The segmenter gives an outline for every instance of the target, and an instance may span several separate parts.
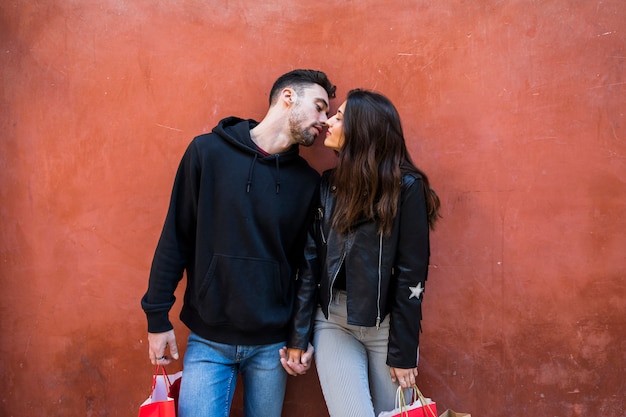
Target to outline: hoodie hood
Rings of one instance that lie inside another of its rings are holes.
[[[220,121],[217,126],[213,128],[212,132],[218,135],[228,143],[251,156],[251,160],[246,187],[248,194],[253,182],[255,164],[258,162],[265,164],[273,164],[275,168],[276,193],[280,193],[280,166],[286,164],[299,157],[299,145],[294,145],[285,151],[277,154],[265,155],[253,141],[249,131],[259,124],[257,121],[250,119],[243,119],[236,117],[228,117]]]
[[[299,145],[294,145],[285,151],[278,154],[265,155],[261,152],[256,144],[251,139],[250,131],[260,123],[251,119],[243,119],[236,117],[228,117],[220,121],[217,126],[213,128],[212,132],[218,135],[228,142],[246,152],[258,155],[258,160],[272,163],[279,156],[281,163],[285,163],[299,155]]]

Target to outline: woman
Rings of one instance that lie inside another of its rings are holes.
[[[429,255],[429,232],[438,217],[439,199],[430,187],[426,175],[413,164],[407,150],[398,113],[390,101],[379,93],[357,89],[349,92],[347,99],[327,122],[328,130],[324,144],[338,152],[338,166],[323,174],[316,220],[310,232],[300,273],[296,306],[287,353],[287,365],[294,369],[299,367],[312,332],[316,364],[322,389],[331,417],[376,417],[380,412],[393,409],[397,383],[407,389],[416,382],[422,295],[428,271]]]

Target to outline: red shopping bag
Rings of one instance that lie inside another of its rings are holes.
[[[157,364],[153,377],[150,396],[142,403],[139,409],[138,417],[176,417],[177,411],[177,405],[175,399],[173,398],[172,385],[179,383],[180,376],[181,372],[177,373],[172,379],[166,373],[165,367]]]
[[[406,404],[404,393],[401,387],[398,387],[396,394],[395,406],[394,410],[383,412],[380,413],[378,417],[437,417],[436,403],[429,398],[425,398],[415,384],[413,387],[412,400],[410,404]]]

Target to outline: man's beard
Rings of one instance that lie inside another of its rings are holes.
[[[309,126],[304,129],[301,125],[302,118],[300,117],[301,113],[295,110],[293,114],[290,118],[289,123],[290,132],[295,142],[296,143],[307,147],[312,146],[318,134],[313,134],[309,131],[313,126]]]

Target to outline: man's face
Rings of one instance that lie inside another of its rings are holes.
[[[322,131],[327,118],[327,114],[329,107],[329,101],[327,92],[320,86],[316,84],[303,88],[302,92],[297,96],[292,108],[289,118],[289,127],[294,143],[305,146],[311,146],[314,142],[316,138]]]

